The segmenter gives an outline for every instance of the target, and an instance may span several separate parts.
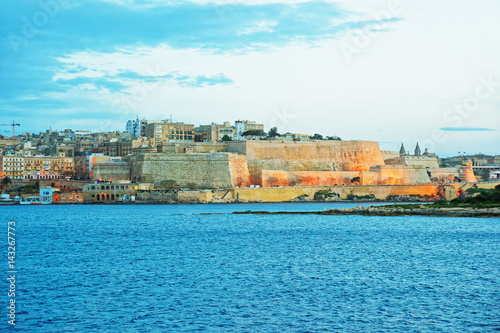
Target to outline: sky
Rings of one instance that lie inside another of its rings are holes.
[[[47,129],[62,130],[67,128],[97,131],[124,131],[127,119],[166,119],[198,125],[248,119],[263,123],[267,129],[274,126],[281,132],[336,135],[345,140],[378,141],[383,150],[399,150],[402,142],[412,152],[416,143],[442,156],[455,155],[459,152],[500,154],[500,19],[500,2],[496,0],[443,0],[439,1],[421,0],[367,0],[313,1],[291,0],[177,0],[48,0],[32,1],[4,0],[0,13],[0,123],[20,122],[17,131],[38,133]],[[12,129],[2,125],[0,134],[7,135]]]

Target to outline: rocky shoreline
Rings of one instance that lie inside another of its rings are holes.
[[[500,217],[500,208],[483,208],[461,207],[438,208],[428,207],[422,205],[415,208],[406,208],[394,206],[362,207],[339,209],[330,209],[322,211],[297,212],[287,211],[276,212],[260,211],[253,211],[235,212],[232,214],[238,214],[243,215],[247,214],[256,215],[352,215],[375,216],[424,216],[447,217],[468,217],[495,218]]]

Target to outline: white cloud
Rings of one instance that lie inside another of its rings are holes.
[[[434,130],[448,126],[443,116],[446,110],[473,93],[480,76],[492,75],[500,83],[500,46],[496,42],[500,24],[496,17],[500,4],[492,0],[480,0],[472,4],[466,1],[445,0],[440,2],[401,1],[402,9],[398,16],[404,19],[391,26],[392,30],[370,38],[366,46],[348,64],[339,47],[340,42],[351,42],[352,36],[346,35],[342,40],[325,40],[312,47],[308,44],[297,44],[260,51],[224,53],[194,48],[174,49],[166,45],[155,47],[131,48],[111,53],[80,53],[61,59],[69,68],[85,68],[78,74],[64,69],[54,77],[63,78],[103,74],[112,75],[126,70],[147,75],[175,72],[195,76],[199,75],[212,76],[222,73],[236,82],[231,86],[214,86],[201,89],[183,88],[168,79],[142,95],[139,81],[132,80],[128,94],[109,94],[108,99],[112,102],[124,97],[132,101],[128,109],[131,113],[153,118],[167,117],[172,113],[176,120],[193,122],[197,124],[239,119],[253,119],[269,124],[275,121],[281,130],[341,136],[345,139],[361,139],[393,142],[382,146],[387,149],[398,149],[402,140],[408,145],[430,138]],[[451,133],[445,142],[435,145],[438,152],[473,151],[482,146],[483,152],[498,151],[499,131],[493,131],[473,136],[461,133]],[[479,108],[469,117],[463,119],[463,126],[488,127],[491,122],[499,122],[500,86],[487,101],[482,101]],[[370,17],[374,11],[387,9],[388,1],[361,1],[354,4],[350,1],[339,1],[350,10],[363,13],[360,18]],[[257,22],[247,33],[272,29],[274,22]]]
[[[242,30],[239,34],[244,35],[248,35],[256,33],[265,32],[272,32],[273,30],[272,28],[278,24],[278,22],[277,21],[273,21],[263,20],[265,21],[261,21],[255,22],[255,24]]]

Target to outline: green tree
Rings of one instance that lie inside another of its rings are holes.
[[[264,136],[267,134],[262,130],[248,130],[244,132],[241,134],[244,136]]]
[[[323,136],[317,133],[313,134],[315,135],[310,136],[310,139],[315,140],[324,140]]]
[[[356,185],[360,183],[361,180],[359,176],[352,178],[351,181],[352,184],[356,184]]]
[[[276,137],[281,135],[279,133],[277,127],[272,127],[269,131],[268,133],[268,137]]]
[[[222,137],[222,141],[226,142],[229,141],[233,141],[232,138],[227,135],[225,135]]]
[[[0,185],[1,188],[3,189],[8,187],[12,182],[10,178],[8,177],[4,177],[1,182]]]
[[[327,135],[326,140],[337,141],[341,141],[342,139],[340,137],[336,136],[328,136]]]
[[[484,180],[482,181],[489,181],[490,177],[490,171],[486,169],[484,169],[480,171],[478,175]]]

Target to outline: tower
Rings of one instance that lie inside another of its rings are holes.
[[[404,144],[402,143],[401,147],[399,152],[400,156],[404,156],[406,155],[406,151],[404,147]]]
[[[415,157],[416,156],[421,156],[421,150],[419,146],[418,141],[414,152]]]

